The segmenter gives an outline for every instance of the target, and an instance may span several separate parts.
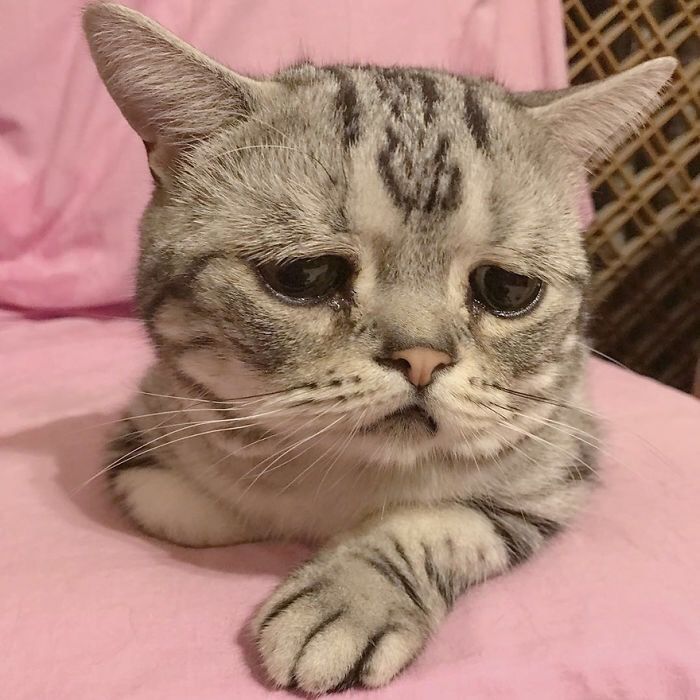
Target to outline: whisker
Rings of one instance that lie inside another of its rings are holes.
[[[198,412],[211,412],[240,411],[243,407],[235,406],[237,407],[223,408],[191,407],[184,407],[177,409],[140,414],[130,414],[121,418],[92,425],[91,428],[110,426],[125,422],[134,421],[142,419],[160,416],[174,415]],[[134,431],[126,434],[132,434],[136,432],[146,432],[146,428],[142,431]],[[222,419],[225,420],[232,420],[230,419]]]
[[[284,395],[298,390],[314,388],[315,384],[305,383],[298,385],[282,389],[223,400],[214,400],[202,398],[185,397],[138,390],[140,394],[162,398],[178,399],[188,401],[201,402],[215,404],[223,404],[230,405],[242,401],[252,399],[265,398],[271,396]]]
[[[566,431],[566,434],[577,439],[586,444],[597,449],[601,446],[602,442],[598,437],[584,430],[570,424],[544,417],[545,416],[531,415],[518,411],[509,406],[504,406],[490,401],[490,405],[508,411],[514,415],[530,420],[549,425],[555,430],[554,426],[560,426],[592,439],[595,443],[586,440]]]
[[[507,417],[502,415],[490,406],[483,403],[481,405],[488,410],[492,411],[496,415],[503,420],[496,421],[498,425],[512,430],[531,439],[533,439],[547,445],[570,458],[574,459],[585,466],[587,469],[593,468],[577,455],[541,437],[534,434],[530,431],[513,425],[507,422]]]
[[[581,340],[577,341],[586,349],[593,354],[594,354],[609,361],[619,367],[626,370],[631,371],[630,368],[614,358],[588,345]]]
[[[214,411],[220,412],[231,411],[239,411],[252,405],[266,403],[271,407],[289,398],[292,402],[292,398],[283,395],[275,396],[284,392],[291,392],[312,386],[307,384],[276,392],[271,392],[267,395],[261,395],[256,400],[241,404],[231,405],[224,407],[198,407],[187,406],[171,410],[140,414],[130,414],[124,417],[91,425],[85,430],[114,425],[132,420],[137,420],[145,418],[175,414]],[[205,399],[199,399],[152,393],[142,391],[139,393],[150,396],[175,399],[186,401],[215,404],[229,404],[243,400],[248,397],[227,401],[212,401]],[[318,404],[335,400],[333,396],[326,399],[316,399],[313,404]],[[288,408],[299,408],[291,402]],[[268,395],[274,397],[272,401],[267,400]]]
[[[350,486],[350,489],[354,488],[361,479],[365,472],[372,466],[376,466],[375,461],[379,453],[383,446],[380,442],[377,446],[367,458],[363,458],[364,463],[361,469],[358,470]],[[339,478],[328,487],[330,491],[336,488],[339,483],[347,476],[348,472],[344,472]],[[357,506],[355,513],[359,509],[360,505]]]
[[[232,432],[258,426],[254,422],[253,424],[230,427],[219,428],[201,432],[196,432],[191,435],[186,435],[163,444],[156,445],[144,450],[142,448],[157,441],[159,438],[152,440],[109,464],[92,476],[73,492],[74,495],[86,486],[109,471],[120,466],[130,460],[144,455],[159,449],[164,448],[181,441],[210,434],[226,432]],[[185,430],[188,428],[181,428],[168,434],[171,434]],[[139,450],[143,450],[135,454],[131,454]],[[130,455],[129,459],[122,459]]]
[[[221,463],[239,454],[245,450],[271,439],[282,437],[277,433],[272,432],[257,439],[251,443],[239,446],[235,449],[225,454],[220,458],[211,464],[209,465],[209,469],[215,467]],[[282,421],[279,425],[290,422],[291,418],[286,421]]]
[[[287,145],[275,144],[250,144],[225,151],[220,155],[230,155],[241,151],[254,149],[269,148],[293,151],[300,153],[313,161],[321,167],[324,171],[332,184],[336,185],[336,180],[333,178],[328,169],[317,157],[297,147]]]
[[[610,460],[616,465],[634,473],[636,477],[643,477],[650,483],[654,483],[640,471],[632,468],[631,464],[620,459],[601,442],[597,444],[591,443],[577,435],[571,433],[558,427],[553,426],[548,420],[540,416],[531,416],[514,411],[512,412],[533,420],[539,424],[544,425],[586,444],[594,448],[596,452]],[[508,418],[486,404],[479,404],[504,420],[501,425],[508,427],[525,436],[547,444],[570,457],[575,457],[560,447],[546,441],[540,436],[535,435],[524,429],[520,429],[506,422]],[[578,462],[582,464],[590,471],[595,474],[600,474],[600,470],[597,465],[586,462],[580,458],[576,458]],[[537,462],[514,443],[510,443],[509,447],[515,450],[535,463]],[[597,437],[583,431],[578,431],[587,436],[597,440]],[[559,424],[564,428],[574,428],[554,420],[554,423]],[[498,406],[507,410],[513,410],[508,407]],[[669,465],[666,461],[661,459],[662,463]]]
[[[609,418],[601,414],[576,405],[555,400],[550,397],[527,393],[507,388],[493,382],[487,382],[477,378],[469,378],[476,386],[480,383],[519,397],[552,405],[576,411],[594,418],[602,424],[612,426],[616,430],[620,430],[632,436],[644,444],[647,449],[658,459],[660,463],[667,467],[671,466],[669,460],[651,443],[643,436],[637,432],[626,427],[618,420],[613,421]],[[588,433],[587,436],[598,441],[603,444],[601,439]],[[470,396],[465,398],[473,400]],[[608,456],[611,453],[603,453]]]
[[[175,434],[191,429],[196,429],[198,425],[213,423],[240,421],[250,421],[262,416],[280,412],[285,409],[281,408],[262,414],[256,414],[252,416],[227,419],[219,419],[212,421],[194,422],[166,433],[150,440],[116,459],[94,475],[79,488],[81,488],[112,469],[125,463],[131,460],[142,456],[157,449],[162,448],[186,438],[190,438],[208,434],[215,432],[235,431],[258,426],[256,422],[240,425],[230,425],[224,428],[214,431],[196,432],[192,435],[149,447],[160,440],[164,440]]]
[[[295,477],[284,486],[279,493],[280,496],[283,493],[306,474],[328,454],[338,446],[343,440],[342,434],[336,441],[312,462],[306,467]]]
[[[604,449],[600,441],[597,437],[568,424],[543,417],[530,415],[515,410],[509,407],[504,407],[497,404],[492,404],[509,411],[514,415],[533,421],[538,424],[548,427],[567,436],[577,440],[612,458],[612,453]],[[583,434],[597,441],[595,443],[585,439],[579,434]],[[587,466],[592,469],[592,464]]]
[[[234,423],[256,421],[256,419],[270,415],[276,414],[284,410],[282,407],[274,410],[242,417],[236,417],[210,420],[206,421],[195,421],[182,424],[185,426],[158,436],[135,448],[111,464],[116,467],[126,462],[130,456],[139,457],[144,453],[139,451],[159,440],[166,439],[172,435],[182,432],[190,428],[196,428],[200,426],[207,425],[225,423],[229,424]],[[230,429],[235,429],[239,427],[254,427],[259,424],[255,422],[245,426],[229,425]],[[145,431],[133,431],[137,434]]]
[[[313,444],[309,445],[305,450],[298,454],[293,456],[286,460],[280,463],[278,461],[279,458],[291,452],[312,439],[319,436],[347,417],[343,415],[334,421],[312,435],[299,441],[293,446],[285,450],[267,465],[263,473],[267,473],[278,470],[292,461],[298,458],[313,448]]]
[[[280,413],[286,411],[286,406],[269,411],[249,415],[200,421],[196,420],[177,423],[168,423],[168,427],[175,428],[183,426],[192,427],[224,423],[234,424],[240,422],[251,421],[263,417]],[[155,431],[164,426],[161,424],[148,428],[139,429],[125,433],[120,433],[118,437],[143,434]],[[167,433],[159,437],[164,438],[173,433]],[[154,416],[160,414],[150,414]]]
[[[330,472],[340,458],[351,441],[359,429],[367,413],[368,409],[365,409],[360,415],[358,419],[353,426],[344,442],[340,446],[335,456],[325,471],[317,487],[314,499],[317,498],[322,486]]]
[[[254,487],[255,483],[264,475],[277,470],[300,456],[310,449],[312,445],[310,446],[300,454],[285,461],[280,464],[278,460],[285,455],[304,444],[326,432],[339,422],[346,418],[344,414],[331,423],[310,436],[299,441],[291,447],[283,451],[255,477],[249,485],[239,496],[239,501],[247,492]]]
[[[512,395],[527,399],[577,411],[598,418],[597,414],[580,406],[559,401],[553,398],[524,392],[504,387],[498,384],[491,382],[482,381],[483,386],[488,386]]]
[[[573,453],[552,442],[545,439],[527,430],[513,425],[504,421],[498,421],[499,425],[512,430],[544,444],[559,452],[567,457],[576,461],[589,469],[593,467],[583,460],[580,456]]]
[[[319,419],[328,413],[332,407],[314,416],[313,414],[310,419],[300,425],[285,436],[285,440],[288,441],[294,436],[306,429],[310,424],[314,422],[314,419]],[[269,456],[254,465],[245,473],[239,477],[238,481],[240,481],[248,476],[257,469],[264,465],[268,460],[272,460],[279,456],[279,452]],[[298,443],[296,443],[289,449],[294,449]]]
[[[247,114],[240,112],[233,111],[227,113],[233,117],[238,117],[247,121],[252,121],[266,127],[282,136],[285,140],[289,138],[287,134],[271,124],[251,114]]]
[[[267,416],[286,411],[287,406],[264,412],[238,417],[211,420],[207,421],[195,421],[190,423],[182,424],[185,426],[156,437],[117,459],[101,473],[125,463],[131,459],[140,457],[140,456],[157,448],[166,447],[173,442],[168,442],[158,445],[154,448],[144,450],[142,449],[160,440],[164,440],[173,435],[198,426],[225,423],[235,423],[240,422],[245,424],[239,425],[229,425],[220,432],[226,430],[235,431],[244,428],[257,427],[259,422],[249,422]],[[336,407],[341,402],[337,402],[334,406],[332,406],[321,414],[322,415]],[[203,432],[187,437],[196,437],[198,434],[203,435],[208,434],[208,432]]]

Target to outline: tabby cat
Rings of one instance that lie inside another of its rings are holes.
[[[524,561],[564,527],[585,500],[593,482],[595,427],[583,394],[588,266],[582,243],[579,209],[581,171],[623,140],[656,106],[677,62],[663,57],[602,81],[569,90],[513,94],[495,82],[418,68],[299,64],[266,78],[243,77],[205,56],[140,14],[115,4],[93,4],[84,11],[84,26],[96,66],[111,96],[145,145],[155,188],[142,220],[137,302],[157,355],[111,444],[106,474],[113,494],[144,533],[196,548],[283,537],[323,545],[317,554],[288,577],[260,609],[252,626],[264,667],[274,684],[313,693],[386,683],[413,660],[463,591]]]

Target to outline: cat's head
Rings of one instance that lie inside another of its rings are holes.
[[[408,461],[433,450],[478,454],[498,451],[508,439],[502,423],[543,407],[523,399],[525,394],[569,401],[579,380],[586,348],[581,343],[589,271],[581,241],[580,172],[624,139],[659,103],[658,94],[675,67],[675,59],[661,58],[594,84],[556,92],[513,95],[495,83],[430,70],[360,66],[296,66],[263,80],[244,77],[211,60],[139,14],[116,5],[96,4],[85,10],[84,25],[98,70],[119,108],[146,145],[155,183],[153,199],[143,218],[138,294],[141,309],[163,360],[223,399],[278,390],[275,401],[253,404],[262,425],[278,430],[354,435],[364,445],[375,446],[379,459]]]

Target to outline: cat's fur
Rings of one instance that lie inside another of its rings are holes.
[[[674,59],[658,59],[605,81],[569,91],[512,95],[495,83],[431,70],[353,66],[296,66],[261,81],[241,77],[210,60],[139,14],[115,5],[95,4],[84,12],[85,30],[100,74],[123,113],[146,144],[156,187],[142,222],[137,299],[158,355],[110,448],[109,485],[130,516],[147,533],[188,546],[209,546],[276,537],[326,543],[320,553],[290,576],[260,609],[253,626],[265,668],[275,683],[316,693],[355,685],[381,686],[412,661],[462,591],[525,560],[573,516],[591,486],[594,427],[582,393],[584,302],[589,272],[581,241],[577,199],[580,169],[619,142],[658,104],[658,92],[674,70]],[[264,290],[254,265],[328,253],[344,255],[357,265],[352,304],[293,305]],[[519,318],[497,318],[469,301],[469,271],[487,261],[546,281],[545,295],[532,311]],[[420,393],[402,374],[374,360],[392,349],[419,345],[447,351],[456,361]],[[367,427],[418,398],[432,415],[438,431],[398,422],[374,432]]]

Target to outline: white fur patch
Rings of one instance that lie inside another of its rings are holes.
[[[156,468],[131,468],[115,477],[115,491],[124,501],[127,510],[134,520],[148,533],[175,543],[194,547],[228,545],[245,541],[251,537],[233,513],[217,503],[210,497],[202,493],[180,476],[168,470]]]

